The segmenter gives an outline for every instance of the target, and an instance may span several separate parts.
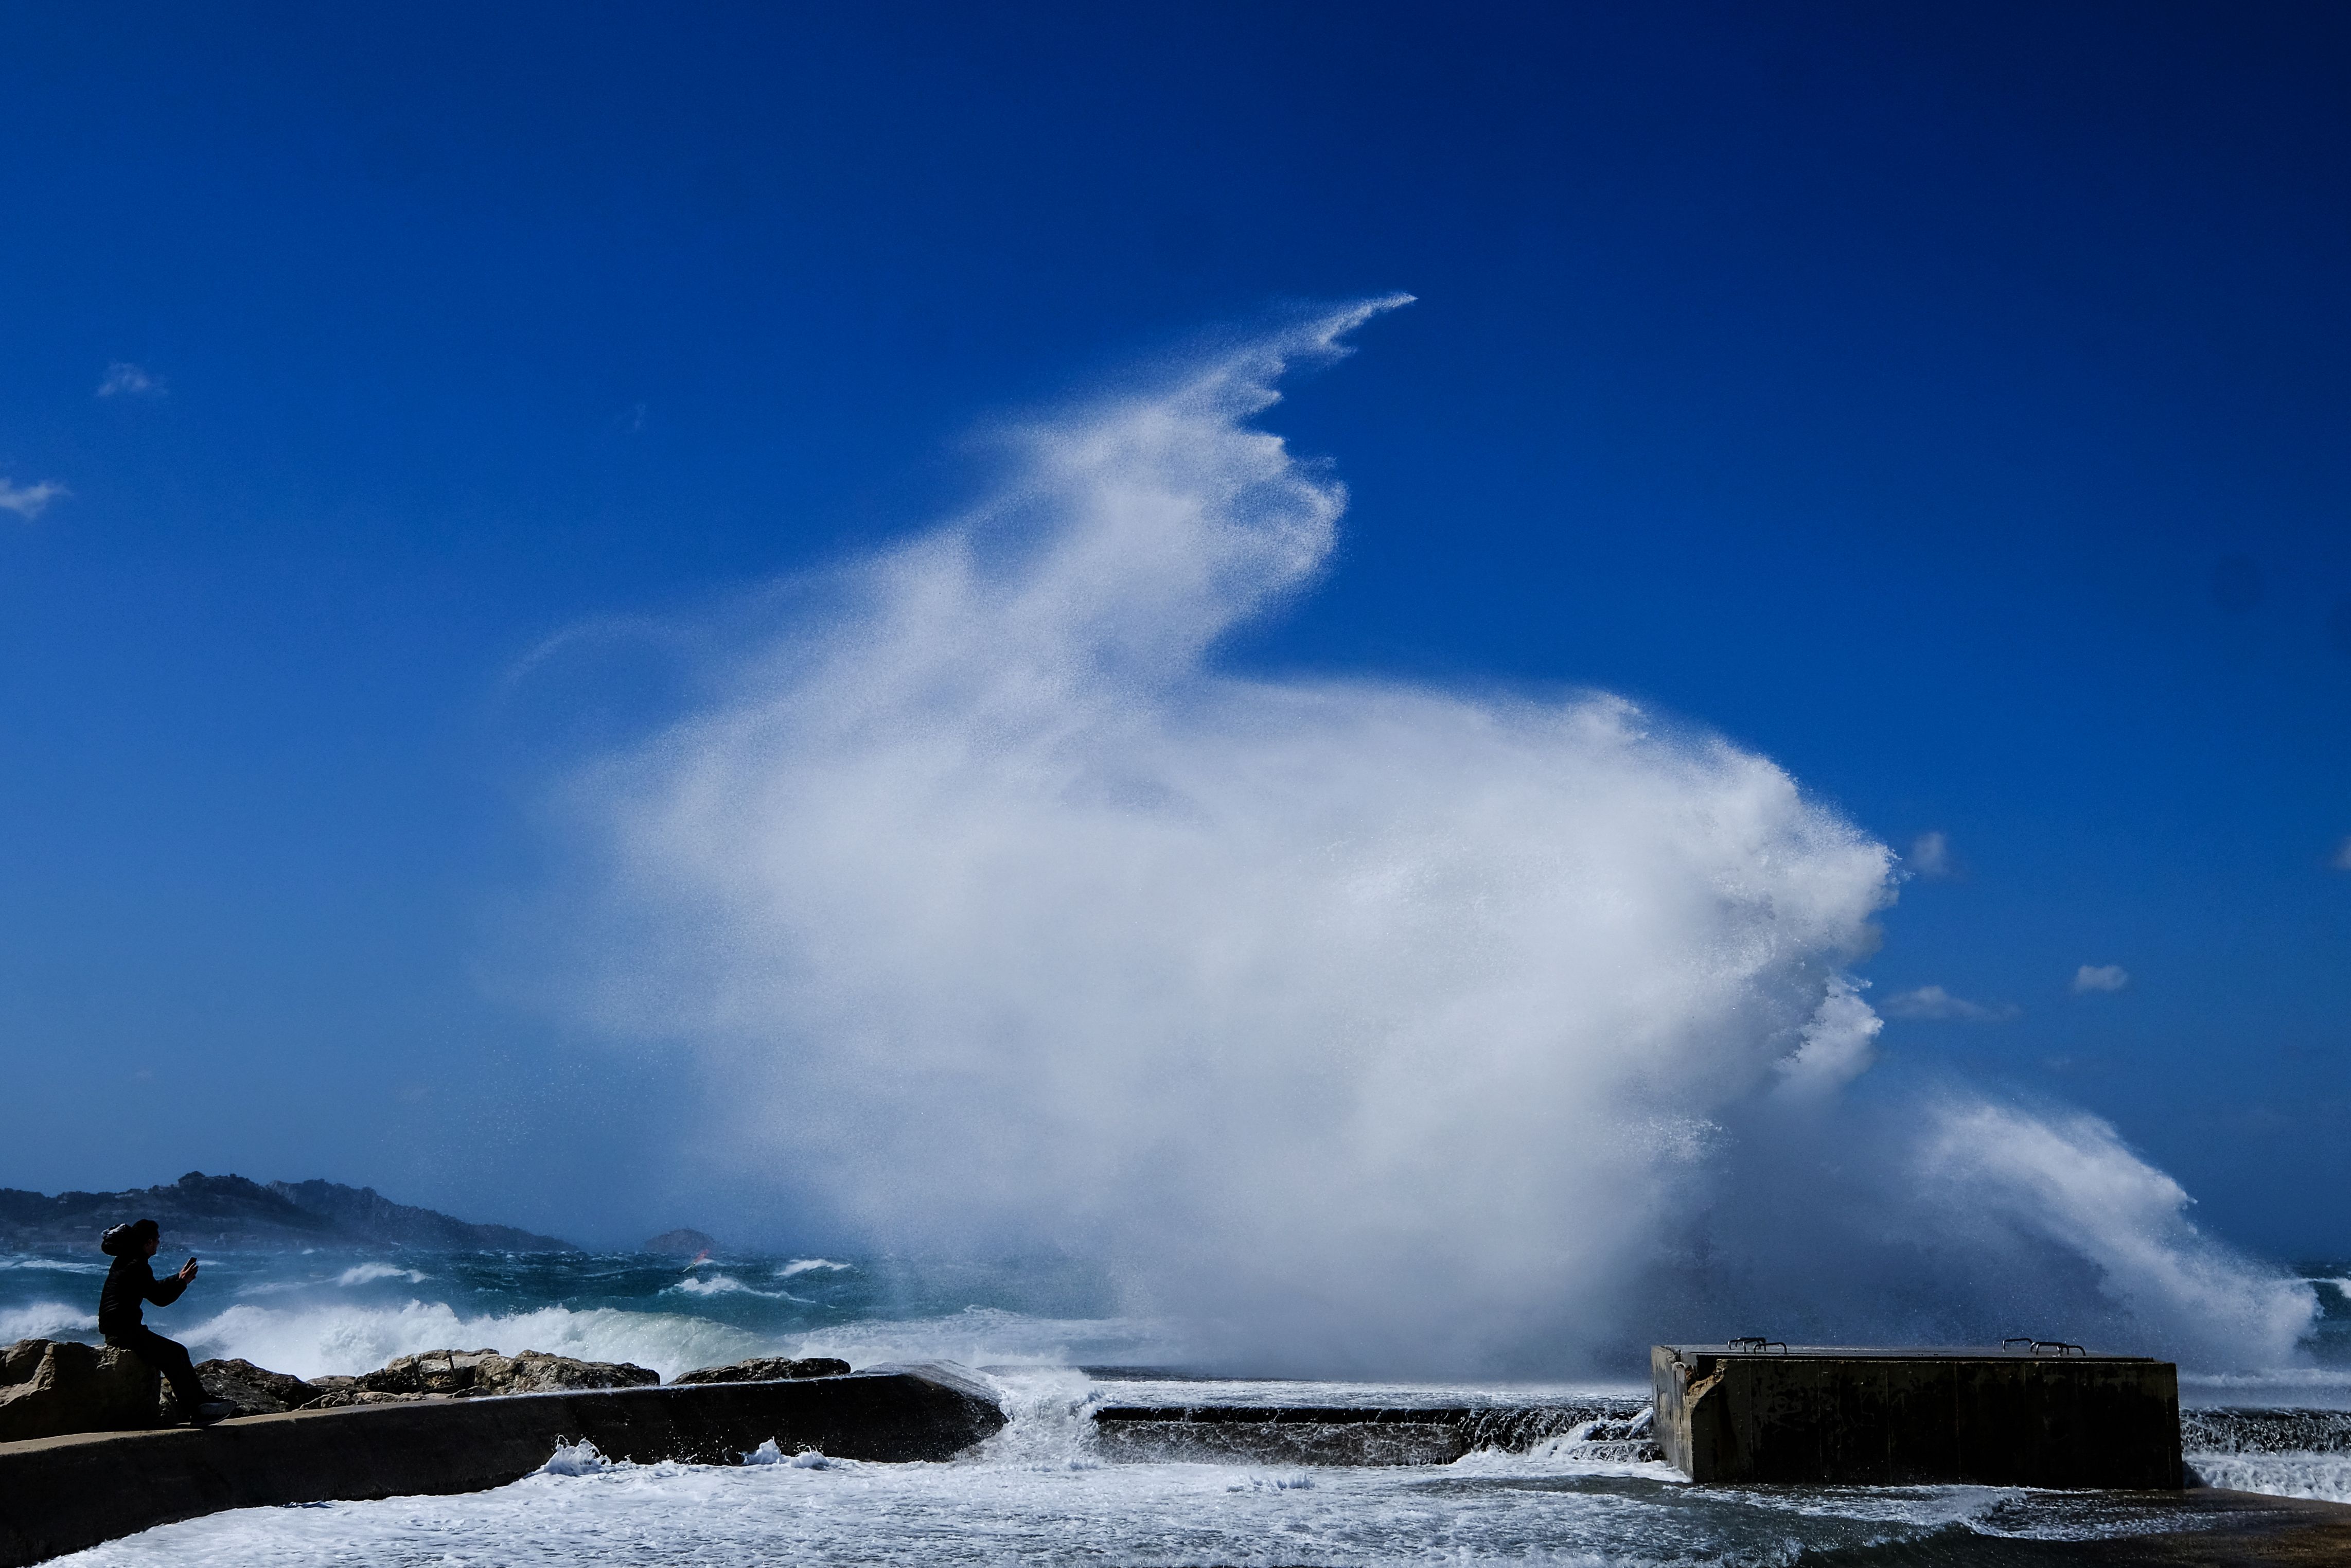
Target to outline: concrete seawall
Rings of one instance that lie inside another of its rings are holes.
[[[1627,1461],[1656,1457],[1636,1399],[1597,1397],[1578,1402],[1510,1406],[1300,1406],[1234,1404],[1102,1406],[1092,1412],[1098,1452],[1115,1462],[1163,1460],[1359,1467],[1448,1464],[1479,1447],[1522,1452],[1550,1439],[1571,1438],[1583,1457]]]
[[[162,1524],[232,1508],[479,1490],[509,1483],[541,1467],[559,1445],[588,1441],[611,1459],[733,1463],[770,1437],[787,1453],[813,1448],[835,1457],[887,1462],[943,1459],[995,1433],[1006,1420],[987,1386],[956,1367],[932,1364],[878,1368],[841,1376],[778,1382],[682,1385],[378,1405],[230,1420],[207,1428],[87,1434],[0,1445],[0,1568],[16,1568]]]

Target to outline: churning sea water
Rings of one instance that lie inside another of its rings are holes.
[[[1013,1420],[988,1444],[947,1464],[869,1465],[765,1448],[738,1466],[611,1464],[591,1450],[559,1451],[538,1475],[485,1494],[235,1511],[150,1531],[66,1560],[76,1563],[1789,1563],[1818,1551],[1861,1552],[1997,1538],[2075,1539],[2141,1532],[2164,1521],[2143,1500],[1977,1488],[1694,1489],[1639,1448],[1571,1423],[1535,1441],[1476,1448],[1449,1463],[1374,1467],[1302,1464],[1275,1457],[1154,1456],[1105,1448],[1092,1414],[1103,1404],[1356,1404],[1552,1406],[1639,1398],[1638,1384],[1586,1379],[1545,1385],[1309,1383],[1201,1377],[1155,1381],[1081,1368],[1180,1364],[1182,1337],[1167,1326],[1114,1315],[1107,1282],[1086,1267],[1047,1258],[984,1265],[788,1257],[682,1263],[642,1255],[358,1257],[322,1252],[212,1259],[188,1301],[154,1317],[197,1351],[307,1375],[364,1371],[395,1355],[434,1347],[539,1349],[678,1371],[752,1354],[841,1354],[854,1363],[946,1358],[987,1370]],[[2351,1290],[2321,1283],[2325,1314],[2312,1361],[2294,1367],[2185,1378],[2190,1462],[2215,1485],[2351,1501]],[[0,1335],[89,1336],[98,1269],[87,1259],[20,1257],[0,1260]],[[2351,1273],[2312,1268],[2322,1282]]]
[[[158,1530],[67,1560],[78,1563],[1787,1563],[1808,1548],[1859,1548],[1955,1531],[2069,1538],[2147,1528],[2142,1507],[1981,1488],[1730,1491],[1687,1487],[1660,1465],[1583,1461],[1569,1452],[1476,1453],[1449,1466],[1356,1469],[1186,1463],[1102,1464],[1092,1454],[1083,1407],[1100,1392],[1079,1375],[1023,1374],[1002,1377],[1016,1420],[980,1452],[945,1464],[861,1465],[809,1458],[739,1467],[611,1466],[568,1451],[544,1472],[496,1491],[468,1496],[241,1511]]]
[[[359,1374],[413,1352],[441,1348],[533,1349],[590,1360],[632,1362],[666,1376],[758,1354],[834,1354],[861,1365],[889,1359],[1104,1363],[1150,1359],[1170,1343],[1151,1326],[1110,1316],[1111,1289],[1098,1271],[1059,1259],[1017,1259],[986,1264],[799,1257],[731,1259],[691,1264],[645,1254],[355,1253],[324,1251],[206,1255],[197,1284],[172,1308],[149,1311],[150,1322],[202,1358],[239,1357],[298,1376]],[[86,1256],[0,1256],[0,1343],[27,1336],[94,1339],[96,1299],[107,1260],[93,1251]]]

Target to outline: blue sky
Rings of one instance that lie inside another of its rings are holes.
[[[201,1169],[352,1180],[484,1218],[602,1236],[668,1220],[659,1148],[695,1134],[664,1060],[588,1041],[496,958],[498,920],[548,852],[533,821],[548,768],[662,699],[637,670],[519,691],[510,673],[549,636],[605,617],[692,616],[754,585],[903,536],[973,490],[973,429],[1301,303],[1410,290],[1345,366],[1301,380],[1267,423],[1343,476],[1353,497],[1336,567],[1318,591],[1226,651],[1228,664],[1543,690],[1593,684],[1722,730],[1901,850],[1940,832],[1949,865],[1907,883],[1867,973],[1876,1002],[1934,986],[1993,1017],[1893,1018],[1886,1075],[1958,1074],[2098,1111],[2190,1188],[2210,1227],[2274,1253],[2351,1253],[2351,21],[2325,7],[1672,6],[740,7],[63,10],[0,19],[16,77],[0,108],[0,1051],[16,1103],[0,1186],[113,1187]],[[2120,966],[2123,989],[2075,991],[2082,967]]]

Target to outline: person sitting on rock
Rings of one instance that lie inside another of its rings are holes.
[[[144,1326],[142,1301],[164,1307],[175,1301],[197,1275],[198,1265],[193,1255],[176,1273],[159,1282],[149,1261],[160,1246],[160,1226],[152,1218],[143,1218],[112,1228],[101,1238],[101,1250],[114,1257],[99,1298],[99,1328],[108,1345],[128,1350],[170,1381],[183,1416],[193,1425],[207,1425],[230,1414],[234,1406],[207,1400],[186,1348]]]

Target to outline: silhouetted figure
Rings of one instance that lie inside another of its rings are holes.
[[[143,1363],[162,1373],[171,1383],[183,1415],[193,1425],[207,1425],[229,1414],[232,1405],[207,1401],[186,1349],[143,1325],[143,1301],[165,1307],[177,1300],[199,1271],[193,1255],[175,1274],[158,1281],[149,1261],[160,1246],[160,1226],[150,1218],[108,1229],[101,1240],[101,1250],[114,1257],[101,1293],[98,1325],[108,1345],[130,1350]]]

